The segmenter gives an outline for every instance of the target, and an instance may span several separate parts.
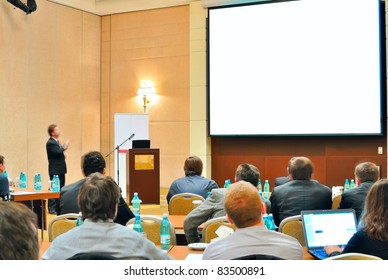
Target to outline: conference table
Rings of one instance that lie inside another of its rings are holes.
[[[37,200],[41,201],[41,207],[40,205],[41,211],[40,210],[41,218],[41,238],[43,241],[43,233],[45,228],[46,214],[45,200],[50,199],[59,198],[61,193],[57,192],[53,192],[48,190],[35,191],[37,190],[28,189],[22,190],[21,189],[10,193],[11,199],[12,200],[16,202],[20,202],[33,201]],[[31,206],[34,211],[34,207],[32,202]]]

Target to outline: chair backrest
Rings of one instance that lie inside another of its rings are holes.
[[[142,223],[143,231],[147,234],[147,238],[151,241],[156,245],[160,245],[160,227],[162,219],[162,218],[151,215],[141,215],[140,218]],[[170,237],[171,245],[175,245],[177,244],[176,239],[175,227],[173,226],[171,222],[170,223]],[[131,218],[127,223],[126,226],[129,226],[134,224],[135,222],[135,218]]]
[[[333,196],[332,201],[332,209],[338,209],[340,203],[342,198],[342,195],[340,194],[335,194],[337,195]]]
[[[234,258],[231,260],[283,260],[285,259],[276,256],[263,254],[254,254],[252,255],[248,255],[240,257]]]
[[[76,226],[76,221],[78,217],[78,213],[67,213],[69,214],[65,214],[54,217],[50,222],[48,226],[48,231],[49,241],[51,242],[58,236],[68,231]]]
[[[334,255],[336,256],[329,257],[323,260],[382,260],[382,258],[375,256],[367,254],[359,253],[343,253],[345,254]]]
[[[171,198],[168,205],[168,210],[170,215],[186,215],[193,210],[194,207],[193,202],[195,200],[199,200],[204,201],[205,199],[201,196],[196,194],[190,193],[182,193],[172,196]]]
[[[280,224],[279,225],[278,232],[289,235],[297,239],[302,246],[305,246],[305,239],[301,215],[297,215],[289,217],[288,217],[282,220]]]
[[[222,217],[214,218],[209,220],[203,224],[202,235],[202,241],[206,243],[210,243],[212,239],[213,239],[219,236],[216,233],[217,229],[221,226],[225,226],[234,229],[232,230],[236,230],[236,226],[232,224],[227,220],[226,216]]]

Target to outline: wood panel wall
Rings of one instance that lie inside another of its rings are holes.
[[[273,137],[264,138],[256,137],[212,137],[212,178],[223,187],[224,180],[229,178],[233,181],[236,168],[240,163],[251,163],[260,169],[262,183],[266,179],[268,179],[272,190],[274,179],[279,176],[287,176],[286,170],[289,159],[294,156],[305,156],[310,158],[314,162],[315,170],[313,177],[323,184],[330,187],[339,185],[343,185],[345,178],[354,178],[354,168],[357,163],[364,161],[371,161],[381,166],[381,171],[382,177],[386,177],[387,172],[386,145],[386,136],[379,137],[314,137],[310,138],[306,137],[283,137],[279,138]],[[378,155],[378,147],[383,147],[384,152],[382,155]]]

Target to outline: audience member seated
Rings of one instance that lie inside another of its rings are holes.
[[[364,205],[365,198],[369,191],[371,187],[378,179],[378,168],[374,163],[370,162],[365,162],[357,165],[355,169],[355,183],[356,187],[347,191],[342,194],[341,201],[338,209],[354,209],[356,214],[357,221],[359,221]]]
[[[172,196],[182,193],[193,193],[201,196],[205,199],[207,198],[207,194],[212,190],[218,188],[217,184],[214,180],[208,179],[202,176],[203,165],[202,161],[199,157],[195,156],[190,156],[185,160],[184,167],[185,177],[180,178],[173,181],[171,185],[168,193],[166,197],[168,204]]]
[[[61,188],[58,215],[62,214],[73,213],[80,213],[79,207],[77,202],[77,198],[80,187],[86,180],[86,178],[84,178],[70,185]],[[105,160],[101,153],[97,151],[92,151],[82,156],[81,161],[82,174],[86,177],[93,173],[98,172],[105,175],[105,170],[106,164]],[[135,217],[120,193],[118,212],[114,222],[124,225],[131,219]],[[121,188],[120,191],[121,194]]]
[[[287,174],[289,175],[275,178],[274,183],[274,187],[276,187],[280,185],[282,185],[289,182],[290,180],[291,182],[291,178],[289,170],[290,170],[290,165],[293,158],[292,158],[288,161],[287,168]]]
[[[210,219],[225,216],[226,214],[224,207],[224,197],[226,192],[226,188],[221,188],[212,190],[210,197],[189,213],[184,220],[184,230],[187,242],[190,243],[200,242],[200,237],[198,233],[198,226]],[[250,164],[245,163],[238,166],[235,175],[235,181],[240,181],[242,180],[250,183],[258,193],[257,185],[260,178],[260,174],[258,169],[254,166]]]
[[[228,220],[237,227],[236,231],[232,234],[210,244],[205,250],[203,256],[203,260],[224,260],[233,259],[249,255],[257,255],[257,254],[274,256],[282,259],[299,260],[303,260],[303,249],[299,242],[293,237],[272,230],[268,230],[263,221],[262,215],[266,212],[264,203],[262,202],[256,189],[252,188],[252,184],[242,181],[233,184],[227,189],[224,200],[224,206]]]
[[[337,255],[343,253],[359,253],[377,256],[385,260],[388,260],[388,179],[383,179],[373,184],[368,193],[365,200],[365,206],[363,214],[361,217],[363,227],[357,231],[348,242],[348,244],[343,248],[336,246],[330,246],[325,248],[326,253],[330,256]]]
[[[5,170],[5,160],[4,156],[0,155],[0,200],[8,200],[9,198],[9,181],[7,177],[3,175]]]
[[[37,228],[37,216],[33,211],[23,204],[14,202],[6,202],[0,201],[0,260],[37,260],[39,257],[39,242]]]
[[[150,241],[134,230],[113,222],[116,215],[120,196],[119,188],[112,178],[103,175],[99,173],[94,173],[89,176],[79,189],[78,200],[79,207],[82,213],[83,224],[68,231],[55,238],[48,249],[42,257],[44,259],[51,259],[64,260],[70,258],[79,253],[83,253],[98,252],[108,254],[119,259],[131,258],[135,256],[150,259],[171,259],[166,253],[159,249]]]
[[[311,179],[314,169],[313,163],[307,157],[296,157],[291,160],[290,167],[290,172],[292,181],[274,188],[270,197],[271,205],[271,210],[273,214],[274,222],[278,227],[282,220],[290,216],[299,215],[302,210],[312,210],[331,209],[332,201],[332,193],[329,187],[319,184],[318,182]]]

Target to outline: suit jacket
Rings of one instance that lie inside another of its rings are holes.
[[[65,186],[61,189],[59,203],[59,208],[58,215],[62,214],[73,213],[79,213],[80,211],[77,200],[79,190],[81,186],[86,180],[86,177],[70,185]],[[125,226],[130,219],[135,217],[131,210],[123,198],[120,193],[118,212],[114,222]]]
[[[357,221],[359,221],[359,219],[363,210],[365,198],[369,191],[369,190],[374,183],[373,181],[368,181],[362,183],[358,186],[347,191],[343,193],[341,199],[339,207],[339,209],[354,209],[356,214]]]
[[[9,190],[9,182],[8,178],[1,173],[0,174],[0,197],[4,198],[2,199],[7,199],[9,195],[10,191]]]
[[[290,180],[291,182],[291,178],[289,176],[285,176],[283,177],[279,177],[275,178],[274,183],[274,187],[276,187],[280,185],[282,185],[289,182]]]
[[[194,209],[188,214],[184,220],[184,230],[187,242],[190,243],[199,242],[200,239],[197,231],[198,226],[210,219],[225,216],[226,214],[223,203],[226,191],[223,187],[218,189],[213,189],[209,198],[207,198],[204,202]]]
[[[332,192],[330,188],[320,184],[316,181],[310,180],[311,181],[303,180],[294,180],[274,188],[270,197],[272,211],[275,224],[278,226],[282,220],[290,216],[299,215],[302,210],[316,210],[331,209],[332,203]]]
[[[54,138],[50,137],[47,142],[46,144],[46,148],[49,165],[49,174],[52,175],[57,174],[55,175],[65,174],[67,173],[67,169],[65,160],[64,149]]]

